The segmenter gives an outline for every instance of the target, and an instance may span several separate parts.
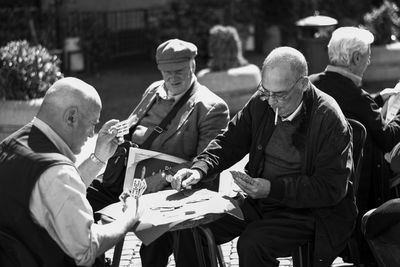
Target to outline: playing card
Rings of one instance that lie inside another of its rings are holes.
[[[250,184],[254,184],[254,182],[253,178],[246,174],[242,172],[236,171],[230,171],[230,173],[231,173],[234,180],[238,180],[239,179],[245,182]]]
[[[117,130],[117,135],[115,136],[120,137],[121,137],[129,133],[129,124],[127,120],[123,120],[125,121],[122,121],[116,124],[115,126]]]
[[[131,191],[131,196],[135,198],[139,198],[143,193],[147,187],[147,185],[144,179],[140,179],[137,178],[133,179],[133,183]]]

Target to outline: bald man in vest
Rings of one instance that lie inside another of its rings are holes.
[[[37,116],[28,124],[5,139],[0,145],[0,197],[2,205],[0,212],[0,231],[4,232],[20,242],[31,254],[38,266],[101,266],[102,262],[98,257],[117,243],[137,222],[135,201],[130,198],[127,199],[127,209],[123,217],[107,225],[94,224],[92,208],[86,198],[86,189],[111,155],[115,152],[118,142],[116,135],[116,120],[109,121],[99,130],[95,151],[78,167],[74,166],[75,155],[80,153],[86,140],[94,135],[94,129],[99,120],[102,104],[99,96],[94,87],[78,79],[70,77],[55,82],[47,92]],[[0,255],[0,266],[15,266],[15,262],[4,251]],[[8,246],[0,242],[0,253],[2,246]]]

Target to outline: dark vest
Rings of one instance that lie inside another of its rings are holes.
[[[15,133],[4,140],[0,145],[0,230],[9,234],[21,242],[30,252],[36,260],[39,266],[45,267],[62,266],[76,266],[73,260],[65,254],[57,244],[50,236],[45,229],[34,222],[30,214],[29,205],[30,197],[35,184],[42,173],[52,166],[63,164],[73,165],[73,163],[63,156],[49,139],[36,127],[28,124]]]

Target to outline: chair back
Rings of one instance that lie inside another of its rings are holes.
[[[0,230],[0,267],[22,267],[26,266],[33,267],[39,267],[39,266],[31,252],[27,249],[25,245],[15,238],[9,234],[5,232]]]
[[[348,118],[348,121],[353,130],[353,151],[354,173],[354,180],[353,182],[355,195],[357,193],[359,183],[361,170],[362,166],[363,156],[363,151],[367,133],[366,129],[363,124],[358,121],[357,120]]]

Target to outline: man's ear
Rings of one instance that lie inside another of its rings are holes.
[[[309,78],[308,76],[304,76],[304,77],[301,81],[301,89],[302,87],[304,92],[308,87],[308,85],[310,81],[309,82]]]
[[[352,63],[357,66],[361,60],[362,56],[360,52],[359,51],[355,51],[352,56],[351,60],[351,64]]]
[[[193,74],[195,74],[196,68],[196,61],[193,59],[190,64],[191,70]]]
[[[68,126],[74,127],[73,126],[77,124],[78,118],[78,109],[75,107],[71,107],[67,109],[64,114],[64,120]]]

